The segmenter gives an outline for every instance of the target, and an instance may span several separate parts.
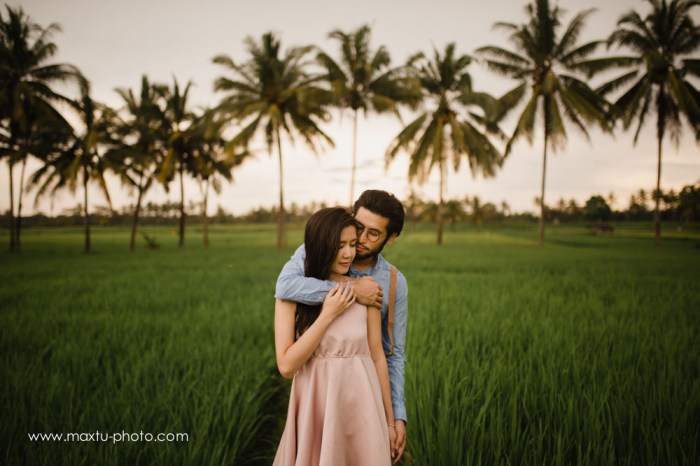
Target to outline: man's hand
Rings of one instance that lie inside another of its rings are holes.
[[[396,453],[393,459],[394,463],[397,463],[401,458],[406,447],[406,434],[405,421],[396,419],[394,423],[397,436],[396,441]]]
[[[381,309],[383,300],[383,291],[380,285],[370,276],[366,276],[357,279],[353,279],[356,299],[360,304],[377,307]]]

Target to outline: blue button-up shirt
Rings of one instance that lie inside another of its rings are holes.
[[[404,388],[405,346],[407,322],[407,305],[408,287],[404,276],[397,269],[396,293],[395,298],[393,331],[394,337],[394,353],[387,357],[392,403],[395,419],[407,420],[404,396]],[[304,276],[305,246],[302,244],[283,268],[277,280],[275,297],[279,299],[305,303],[311,305],[317,305],[323,302],[327,294],[337,283],[329,280],[320,280]],[[351,265],[349,273],[351,277],[357,277],[372,276],[382,288],[385,298],[381,308],[382,322],[382,341],[385,352],[390,351],[390,341],[388,335],[388,303],[390,279],[390,264],[379,254],[377,258],[377,262],[373,267],[360,271]]]

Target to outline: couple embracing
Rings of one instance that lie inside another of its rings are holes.
[[[304,243],[284,266],[277,280],[274,329],[276,359],[280,373],[286,378],[293,378],[286,423],[273,466],[384,466],[400,460],[406,445],[406,412],[403,392],[407,314],[407,286],[403,275],[383,258],[380,252],[400,235],[404,221],[403,205],[392,195],[381,190],[367,190],[355,202],[352,215],[341,207],[321,209],[310,218],[305,229]]]

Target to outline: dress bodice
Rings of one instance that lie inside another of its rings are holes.
[[[320,358],[336,357],[369,356],[370,354],[367,336],[367,307],[355,302],[331,323],[314,354],[313,357]]]

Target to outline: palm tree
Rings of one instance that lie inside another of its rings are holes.
[[[164,121],[163,86],[150,83],[147,77],[142,77],[140,96],[136,97],[131,89],[116,89],[118,93],[125,102],[125,118],[120,121],[117,130],[117,134],[120,139],[120,143],[108,151],[106,156],[109,164],[118,174],[124,184],[137,191],[137,200],[134,209],[130,242],[130,251],[134,251],[137,228],[142,200],[154,181],[162,163],[166,130],[163,126]]]
[[[354,195],[356,167],[358,111],[363,109],[365,117],[370,110],[380,113],[390,111],[399,116],[398,105],[404,103],[414,106],[420,101],[420,91],[417,87],[415,81],[406,75],[405,67],[391,68],[389,51],[382,45],[372,53],[370,49],[370,26],[364,25],[349,34],[339,30],[332,31],[328,37],[339,41],[340,58],[337,62],[325,52],[320,52],[316,58],[327,70],[326,78],[329,82],[338,106],[351,109],[353,113],[353,137],[350,191],[350,205],[354,204]]]
[[[291,47],[282,56],[280,40],[271,33],[265,33],[257,44],[251,36],[244,40],[251,58],[239,65],[228,56],[220,55],[214,58],[214,62],[227,68],[233,74],[231,78],[224,76],[216,79],[214,90],[228,93],[218,107],[225,118],[242,122],[244,126],[228,146],[248,146],[252,138],[259,132],[263,132],[268,152],[272,157],[273,147],[277,147],[279,167],[279,199],[277,248],[286,247],[285,212],[283,191],[283,166],[281,133],[285,132],[291,140],[297,133],[314,153],[318,153],[318,142],[325,142],[333,147],[333,141],[319,126],[319,122],[328,120],[327,105],[331,103],[331,93],[316,85],[321,76],[310,76],[306,71],[308,64],[306,58],[312,47]]]
[[[72,100],[51,88],[54,84],[68,82],[80,83],[82,79],[80,72],[73,65],[48,63],[57,51],[57,46],[50,40],[53,34],[60,31],[58,24],[51,24],[45,28],[36,23],[19,8],[15,9],[6,6],[7,17],[0,12],[0,121],[3,127],[5,146],[3,153],[8,159],[10,198],[10,250],[20,247],[21,214],[21,194],[24,190],[24,172],[27,156],[31,153],[25,148],[32,137],[31,132],[37,129],[37,118],[44,118],[44,122],[53,122],[60,126],[67,126],[66,120],[53,106],[59,102],[72,104]],[[14,215],[14,193],[13,168],[17,162],[22,162],[17,219]]]
[[[556,218],[561,219],[566,215],[567,202],[566,201],[563,197],[560,197],[556,204],[555,211]]]
[[[504,218],[508,216],[512,213],[509,204],[504,200],[500,203],[501,213],[501,214]]]
[[[174,173],[177,172],[179,176],[180,194],[180,209],[178,237],[178,246],[182,248],[184,244],[185,230],[185,211],[184,206],[185,202],[184,181],[185,172],[193,172],[194,168],[193,155],[190,138],[191,133],[186,130],[192,122],[194,115],[188,107],[188,95],[192,84],[189,80],[182,92],[178,83],[175,78],[172,89],[164,89],[165,111],[163,115],[165,119],[164,124],[167,152],[161,168],[159,178],[167,190]]]
[[[477,51],[489,69],[499,74],[518,80],[519,84],[500,99],[504,116],[518,106],[521,101],[527,100],[506,148],[505,155],[509,154],[514,143],[523,135],[532,145],[538,113],[542,113],[543,131],[543,156],[540,200],[539,239],[540,245],[544,244],[545,194],[545,184],[548,147],[555,152],[564,147],[567,137],[565,120],[569,121],[589,139],[587,125],[598,124],[606,131],[610,130],[606,117],[606,103],[601,97],[576,75],[587,64],[586,60],[603,42],[598,40],[577,46],[578,38],[587,18],[594,10],[586,10],[577,14],[564,31],[559,35],[562,12],[558,7],[551,7],[548,0],[535,0],[525,8],[528,20],[526,24],[496,23],[495,27],[508,31],[510,42],[515,46],[515,52],[494,46],[481,47]]]
[[[417,222],[421,216],[422,212],[425,207],[425,203],[420,197],[418,193],[412,188],[407,198],[403,203],[406,212],[406,216],[409,221],[411,225],[411,229],[415,229]]]
[[[232,170],[242,164],[250,155],[249,151],[235,152],[226,152],[225,143],[222,133],[225,123],[215,119],[215,112],[207,109],[203,114],[195,118],[188,130],[190,143],[193,155],[193,166],[191,172],[198,182],[202,198],[203,243],[205,248],[209,246],[208,227],[208,218],[207,211],[210,188],[213,188],[216,193],[220,193],[222,179],[231,182],[233,179]]]
[[[115,114],[111,109],[92,100],[89,94],[89,87],[85,86],[82,92],[82,96],[78,108],[83,127],[82,135],[79,131],[71,130],[67,135],[67,142],[61,149],[54,151],[44,161],[44,165],[33,174],[30,180],[30,186],[39,186],[36,196],[36,200],[48,190],[52,195],[61,188],[69,188],[71,192],[75,192],[78,180],[82,180],[85,235],[85,252],[89,253],[91,249],[89,208],[88,199],[88,185],[90,181],[95,181],[100,187],[112,211],[111,200],[104,176],[107,166],[105,162],[104,151],[100,151],[100,146],[103,147],[113,141],[111,135]],[[41,138],[47,140],[45,135]]]
[[[486,133],[500,134],[499,130],[489,122],[488,117],[495,107],[495,99],[487,94],[474,91],[467,68],[472,59],[466,55],[455,56],[455,43],[446,45],[444,55],[435,49],[433,62],[419,54],[410,61],[416,68],[415,73],[430,108],[419,115],[414,121],[407,125],[391,143],[386,152],[387,166],[402,149],[410,155],[409,180],[417,179],[419,183],[424,182],[435,166],[439,173],[439,200],[436,217],[437,245],[442,244],[444,196],[447,167],[450,160],[456,172],[459,168],[463,157],[466,157],[473,175],[480,171],[484,176],[492,176],[503,161],[501,153],[492,143]],[[473,108],[479,112],[465,111]]]
[[[644,189],[640,189],[637,193],[638,204],[645,210],[647,210],[647,203],[648,197],[647,193]]]
[[[472,220],[478,232],[483,222],[485,217],[485,211],[484,206],[478,196],[474,196],[472,197],[467,197],[465,200],[465,204],[471,208],[471,216]]]
[[[582,208],[578,206],[577,201],[573,198],[569,200],[567,208],[567,212],[569,215],[573,220],[577,220],[581,215]]]
[[[616,29],[608,39],[609,44],[629,48],[634,54],[621,63],[607,63],[590,69],[591,74],[614,67],[629,65],[631,70],[603,85],[599,90],[604,95],[622,88],[626,88],[613,105],[614,115],[621,120],[626,131],[636,120],[637,126],[633,141],[635,145],[650,110],[656,112],[657,157],[656,194],[661,192],[662,145],[665,134],[670,133],[672,142],[678,145],[682,127],[681,116],[685,116],[697,138],[700,134],[700,93],[690,81],[691,77],[700,78],[700,59],[690,57],[697,52],[700,46],[700,29],[692,20],[690,10],[695,6],[700,6],[700,2],[696,0],[648,0],[653,9],[644,19],[637,11],[631,11],[620,18]],[[654,215],[655,243],[659,245],[661,233],[659,207],[660,196],[654,195],[655,206]]]
[[[464,203],[460,201],[455,199],[451,199],[446,202],[444,206],[443,218],[449,220],[451,229],[453,231],[455,231],[456,222],[464,219],[466,215],[464,208]]]
[[[700,183],[696,183],[698,184],[685,186],[678,195],[678,201],[677,210],[679,218],[682,222],[688,222],[700,220]]]

